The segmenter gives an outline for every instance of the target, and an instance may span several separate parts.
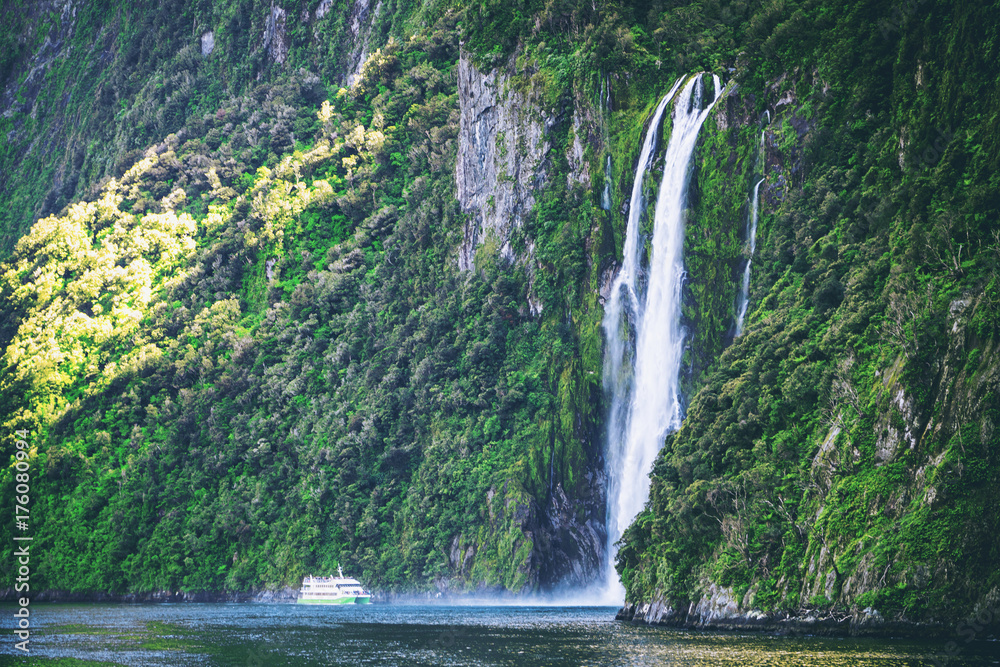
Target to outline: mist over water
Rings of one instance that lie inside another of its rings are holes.
[[[614,280],[603,323],[607,342],[603,380],[610,399],[608,422],[608,558],[605,581],[597,597],[610,604],[621,604],[625,594],[614,568],[615,544],[641,509],[648,496],[650,482],[648,474],[665,435],[679,426],[683,416],[678,380],[685,336],[680,324],[681,292],[684,278],[683,251],[685,201],[690,172],[690,160],[701,127],[721,93],[721,81],[713,74],[711,98],[706,98],[706,73],[689,77],[682,87],[680,79],[658,105],[644,142],[634,178],[621,268]],[[662,178],[657,195],[648,267],[642,267],[640,220],[645,209],[642,188],[651,155],[656,152],[657,133],[664,111],[676,92],[670,137],[665,153]]]

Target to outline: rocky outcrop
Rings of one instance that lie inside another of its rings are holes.
[[[85,603],[177,603],[184,602],[207,603],[235,602],[286,603],[294,602],[298,595],[297,589],[290,587],[275,589],[267,589],[255,592],[221,591],[158,591],[123,593],[114,593],[103,591],[93,591],[79,592],[60,590],[45,590],[32,594],[32,602]],[[0,592],[0,601],[12,601],[17,599],[19,594],[11,587]]]
[[[211,54],[214,49],[214,35],[213,31],[207,31],[202,34],[200,40],[202,56],[206,57]]]
[[[796,614],[781,612],[766,613],[758,610],[742,610],[735,602],[730,589],[713,587],[711,593],[695,602],[677,606],[660,598],[647,603],[628,603],[617,612],[616,620],[642,624],[701,630],[760,631],[789,635],[864,636],[882,637],[889,636],[912,636],[924,638],[948,637],[953,624],[934,622],[917,623],[903,618],[887,619],[873,609],[868,608],[852,613],[839,614],[820,610],[806,610]],[[979,627],[985,631],[983,637],[994,636],[1000,629],[995,622],[996,614],[991,610],[984,610],[990,621]]]
[[[569,171],[567,178],[568,185],[572,187],[575,183],[588,188],[591,181],[589,170],[589,164],[585,157],[584,145],[583,141],[587,139],[587,125],[593,126],[595,122],[581,114],[579,107],[574,108],[572,142],[567,152],[567,156]]]
[[[511,482],[487,490],[488,530],[484,533],[455,535],[446,549],[448,572],[434,581],[437,597],[451,599],[466,597],[545,594],[570,588],[586,588],[601,574],[606,536],[604,522],[603,473],[588,471],[573,496],[564,489],[562,484],[556,484],[545,499],[538,500]]]
[[[587,495],[583,500],[570,498],[559,483],[551,493],[543,515],[543,525],[535,531],[541,544],[540,552],[544,554],[540,582],[544,589],[556,586],[582,587],[592,583],[602,573],[604,548],[607,540],[603,512],[605,482],[603,474],[591,471],[585,474]]]
[[[32,594],[31,602],[84,603],[167,603],[194,602],[203,603],[280,601],[272,596],[279,595],[282,591],[266,591],[255,594],[246,592],[206,591],[193,592],[175,591],[157,591],[125,593],[114,593],[103,591],[93,591],[79,592],[60,590],[44,590]],[[0,601],[12,601],[17,599],[19,594],[12,588],[0,592]],[[294,592],[291,599],[295,600],[294,589],[285,589]]]
[[[284,63],[287,58],[289,47],[289,39],[286,27],[286,11],[279,6],[272,6],[267,19],[263,35],[263,47],[272,61],[279,65]]]
[[[289,587],[278,589],[270,589],[258,592],[252,598],[252,602],[267,603],[287,603],[294,602],[298,596],[298,589]]]
[[[316,20],[322,19],[329,11],[333,5],[333,0],[321,0],[320,4],[316,7],[314,14]]]
[[[347,69],[350,73],[346,79],[348,85],[353,85],[360,77],[364,64],[368,57],[370,40],[373,26],[381,10],[382,5],[381,0],[377,0],[373,8],[370,0],[356,0],[352,9],[350,17],[350,34],[354,47],[350,55]],[[322,16],[317,9],[317,17]]]
[[[70,0],[42,0],[18,11],[26,11],[31,20],[47,15],[59,15],[58,28],[47,33],[39,46],[28,56],[27,60],[14,69],[14,73],[23,73],[23,80],[14,74],[5,82],[0,99],[0,112],[5,117],[10,117],[17,113],[36,114],[35,101],[45,84],[47,74],[53,62],[65,54],[75,29],[77,9]],[[33,30],[40,30],[42,24],[38,20],[38,27],[19,37],[29,43],[36,39]]]
[[[701,599],[685,604],[676,604],[658,597],[649,602],[627,604],[616,614],[616,619],[636,623],[704,630],[752,630],[792,634],[843,636],[918,636],[924,638],[945,637],[956,631],[960,636],[971,631],[979,640],[997,637],[1000,633],[1000,591],[993,591],[963,618],[937,621],[915,622],[901,615],[888,619],[871,607],[845,612],[805,608],[793,613],[783,611],[765,612],[743,606],[732,589],[711,584]]]
[[[557,119],[544,113],[534,101],[515,88],[509,75],[501,68],[484,73],[477,69],[468,53],[463,51],[458,62],[458,88],[460,112],[458,159],[456,173],[458,199],[467,218],[458,259],[461,270],[474,269],[476,249],[486,242],[508,263],[517,259],[511,245],[512,232],[520,228],[535,202],[535,194],[546,182],[548,174],[547,156],[551,148],[545,136]],[[582,146],[579,152],[582,161]]]

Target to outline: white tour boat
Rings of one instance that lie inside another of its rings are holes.
[[[338,566],[338,577],[319,577],[309,576],[305,577],[297,602],[303,604],[366,604],[370,602],[371,594],[363,588],[358,580],[343,576],[342,569]]]

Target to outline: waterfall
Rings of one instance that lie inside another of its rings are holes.
[[[632,354],[640,306],[637,293],[640,267],[640,221],[645,208],[643,192],[644,175],[651,165],[651,157],[655,152],[659,128],[667,105],[681,83],[680,78],[661,100],[655,110],[644,140],[635,172],[629,205],[622,265],[615,277],[605,311],[603,324],[607,345],[605,350],[603,379],[605,388],[610,396],[610,405],[607,423],[609,444],[608,471],[609,529],[611,525],[610,518],[611,502],[619,493],[620,480],[615,473],[619,456],[617,449],[625,436],[624,428],[627,418],[633,372]],[[614,535],[609,531],[608,554],[620,535]],[[610,566],[609,573],[615,572]]]
[[[754,186],[752,197],[748,228],[749,254],[743,275],[737,310],[735,337],[739,337],[742,333],[748,305],[751,268],[752,260],[756,245],[755,241],[758,217],[759,188],[765,179],[761,178]]]
[[[664,168],[655,206],[651,256],[645,273],[641,265],[640,221],[643,209],[643,179],[651,155],[655,153],[656,131],[667,104],[682,85],[680,79],[659,103],[642,147],[633,183],[622,265],[613,283],[603,322],[607,342],[603,379],[610,398],[608,421],[608,563],[604,597],[608,601],[620,600],[623,592],[614,569],[614,545],[645,503],[649,490],[649,471],[666,434],[679,427],[682,416],[679,376],[685,334],[679,324],[683,278],[684,211],[691,156],[701,127],[721,93],[721,81],[713,75],[714,95],[702,108],[705,95],[704,74],[687,79],[673,106],[673,124],[664,159]]]
[[[763,176],[753,187],[747,237],[749,244],[749,254],[743,275],[740,294],[738,298],[735,337],[739,337],[742,333],[749,301],[749,289],[752,259],[755,251],[759,204],[759,188],[764,180]],[[764,153],[765,131],[761,130],[760,149],[758,159],[758,165]],[[768,121],[770,121],[770,114],[767,110]]]
[[[601,210],[610,211],[611,207],[611,187],[612,167],[610,154],[608,154],[606,158],[605,171],[605,180],[601,198]]]
[[[612,167],[611,156],[609,152],[606,156],[604,175],[604,186],[602,191],[600,208],[603,210],[610,211],[612,202],[611,199],[611,189]],[[610,87],[606,78],[602,76],[599,102],[601,109],[602,115],[606,120],[610,115]],[[606,146],[608,141],[607,130],[607,122],[603,123],[604,131],[604,142]]]

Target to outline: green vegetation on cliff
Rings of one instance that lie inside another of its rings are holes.
[[[728,92],[702,130],[693,165],[685,255],[686,420],[656,461],[650,503],[624,537],[618,563],[630,600],[695,601],[714,584],[729,588],[745,609],[865,608],[926,618],[981,600],[997,581],[999,368],[995,362],[1000,294],[996,8],[971,3],[801,0],[602,3],[371,3],[324,2],[129,3],[107,9],[28,1],[3,33],[2,216],[0,415],[5,456],[14,453],[14,429],[30,430],[33,468],[31,522],[40,559],[32,587],[83,591],[241,591],[297,584],[300,575],[344,565],[379,590],[503,588],[519,592],[595,575],[603,556],[601,291],[620,260],[628,193],[649,112],[676,77],[702,69],[723,73]],[[537,169],[531,206],[503,238],[483,229],[471,272],[457,269],[475,213],[463,208],[455,177],[464,119],[459,77],[463,49],[481,80],[497,71],[540,121],[540,163],[528,166],[529,148],[491,127],[483,158]],[[745,333],[733,341],[735,304],[746,253],[745,228],[752,185],[762,174],[761,213]],[[13,513],[13,469],[4,469],[0,506]],[[611,211],[600,210],[606,156],[611,156]],[[758,143],[764,109],[771,113],[763,156]]]
[[[453,13],[430,28],[372,53],[357,84],[313,105],[314,77],[304,72],[221,104],[148,150],[121,177],[105,182],[95,199],[39,221],[18,245],[3,274],[5,356],[1,387],[5,427],[29,429],[35,450],[32,518],[38,550],[46,552],[34,585],[75,591],[246,590],[293,584],[307,571],[328,571],[342,561],[379,589],[419,588],[454,579],[454,586],[536,587],[568,565],[542,562],[542,507],[555,486],[586,500],[588,470],[594,469],[599,378],[583,370],[599,364],[599,339],[583,342],[562,316],[570,308],[579,324],[599,316],[594,295],[579,288],[588,282],[583,248],[593,207],[576,192],[549,189],[526,225],[540,262],[559,268],[535,277],[532,289],[546,316],[530,316],[526,270],[485,254],[477,272],[458,272],[455,257],[463,223],[455,197],[457,35]],[[584,520],[600,508],[597,497],[575,511]],[[566,143],[567,124],[549,136]]]
[[[650,503],[624,537],[618,565],[632,601],[665,599],[681,608],[709,593],[710,583],[728,588],[744,610],[866,609],[924,620],[971,609],[998,587],[1000,448],[1000,369],[996,362],[1000,274],[998,216],[995,57],[996,10],[971,3],[921,3],[916,11],[901,12],[888,3],[855,3],[835,13],[825,2],[773,3],[759,19],[771,21],[771,38],[746,43],[747,56],[770,51],[770,71],[788,73],[762,88],[760,74],[748,69],[737,74],[741,96],[753,95],[776,114],[767,134],[761,221],[746,333],[711,363],[680,430],[668,438],[654,469]],[[738,172],[708,153],[699,160],[699,185],[723,193],[725,177]],[[794,48],[769,47],[774,38],[794,33]]]

